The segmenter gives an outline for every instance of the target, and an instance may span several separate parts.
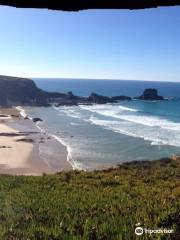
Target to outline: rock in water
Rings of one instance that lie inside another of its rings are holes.
[[[112,100],[118,101],[131,100],[132,100],[131,97],[125,96],[114,96],[113,95]]]
[[[157,89],[151,88],[147,89],[145,89],[142,95],[138,97],[135,97],[135,99],[146,100],[164,100],[164,99],[163,97],[158,95],[158,93]]]
[[[44,121],[42,119],[38,118],[33,118],[33,122],[37,122]]]
[[[117,102],[111,98],[107,97],[108,96],[104,96],[94,93],[90,93],[92,94],[88,97],[88,101],[91,103],[102,104],[108,103],[112,103]]]

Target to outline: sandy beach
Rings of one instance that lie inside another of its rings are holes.
[[[25,118],[21,116],[19,111],[15,108],[11,108],[7,109],[0,109],[0,174],[30,175],[39,175],[58,172],[64,170],[70,170],[72,169],[71,165],[67,161],[67,152],[65,147],[59,143],[56,142],[56,140],[46,135],[45,133],[41,133],[32,120]],[[60,152],[59,156],[50,156],[45,158],[40,155],[39,148],[41,144],[41,149],[45,148],[48,144],[58,144],[59,152]],[[52,167],[51,162],[56,163]]]

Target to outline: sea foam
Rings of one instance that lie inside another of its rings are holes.
[[[75,170],[86,170],[87,168],[87,166],[86,166],[80,162],[79,161],[75,161],[72,156],[72,148],[64,141],[59,136],[52,134],[51,136],[59,142],[64,146],[66,147],[68,155],[67,153],[67,160],[71,165],[74,171]]]
[[[113,106],[115,105],[108,106],[105,105],[101,106],[81,106],[81,108],[89,111],[92,112],[99,114],[103,116],[111,117],[122,120],[146,126],[164,128],[162,129],[167,129],[176,131],[180,131],[180,123],[175,122],[164,119],[160,117],[150,116],[146,116],[141,113],[141,115],[138,115],[138,112],[140,112],[136,109],[127,108],[122,106]],[[130,113],[125,114],[124,112],[126,111],[133,112],[137,112],[134,114]]]
[[[26,111],[25,113],[25,109],[20,106],[17,106],[16,108],[20,113],[20,115],[24,118],[28,117],[27,116]]]
[[[145,127],[143,128],[139,126],[129,123],[125,121],[122,122],[116,121],[101,120],[93,116],[91,116],[89,120],[92,124],[98,125],[105,128],[106,129],[129,136],[137,138],[141,138],[147,141],[151,141],[151,145],[167,145],[179,147],[180,145],[180,131],[177,135],[177,132],[172,132],[164,129],[160,131],[158,129],[150,127]]]

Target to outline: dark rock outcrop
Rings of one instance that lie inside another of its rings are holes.
[[[44,91],[37,87],[35,83],[31,80],[30,79],[13,77],[4,76],[0,76],[0,106],[7,106],[5,107],[12,106],[24,105],[33,106],[48,106],[50,103],[62,98],[63,98],[67,95],[65,94],[53,92],[48,92]]]
[[[164,100],[164,99],[163,97],[158,95],[158,93],[157,89],[149,88],[150,89],[145,89],[142,95],[138,97],[135,97],[135,99],[146,100]]]
[[[107,97],[108,96],[103,96],[95,93],[91,93],[91,94],[88,98],[87,100],[89,101],[87,102],[99,104],[112,103],[117,102],[111,98]]]
[[[39,122],[43,121],[43,120],[37,117],[38,118],[34,118],[32,119],[33,121],[34,122]]]
[[[30,0],[0,0],[0,5],[13,6],[13,7],[26,8],[45,8],[55,10],[76,11],[90,9],[135,9],[154,8],[160,6],[171,6],[180,5],[179,0],[126,0],[94,0],[63,0],[59,1],[51,0],[43,0],[45,1],[37,0],[38,1]]]
[[[77,99],[78,97],[73,94],[72,91],[69,91],[67,94],[67,98],[72,99]]]
[[[5,76],[0,76],[0,107],[8,107],[21,105],[22,106],[49,106],[53,104],[58,107],[61,106],[70,106],[82,104],[88,105],[91,104],[97,104],[116,103],[121,100],[133,100],[127,96],[119,96],[109,97],[97,94],[98,93],[93,93],[88,97],[81,97],[74,95],[71,91],[66,94],[65,93],[51,92],[47,92],[37,87],[35,83],[32,80],[24,78],[9,77]],[[141,96],[135,98],[135,99],[148,100],[164,100],[163,96],[159,96],[156,89],[145,89]],[[41,119],[36,118],[32,121],[41,121]]]
[[[57,106],[69,106],[81,104],[91,104],[95,103],[99,104],[112,103],[116,101],[111,98],[93,93],[87,98],[83,97],[76,96],[71,92],[66,93],[68,94],[63,93],[53,92],[47,92],[37,87],[35,83],[31,79],[12,77],[4,76],[0,76],[0,106],[6,107],[22,105],[20,106],[48,106],[53,103]]]
[[[55,104],[55,107],[66,106],[76,106],[79,104],[75,101],[73,101],[66,99],[67,100],[62,100]]]
[[[132,100],[132,98],[127,96],[115,96],[110,99],[117,101],[131,100]]]
[[[62,106],[75,106],[82,103],[82,104],[86,102],[87,102],[87,98],[74,95],[70,90],[63,98],[57,99],[56,98],[56,102],[55,106],[57,107]]]

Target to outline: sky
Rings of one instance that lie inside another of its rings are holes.
[[[69,12],[31,9],[19,9],[0,6],[0,75],[6,75],[24,77],[91,78],[98,79],[124,79],[168,81],[180,81],[180,7],[168,7],[153,9],[130,11],[132,10],[91,10],[76,12]]]

